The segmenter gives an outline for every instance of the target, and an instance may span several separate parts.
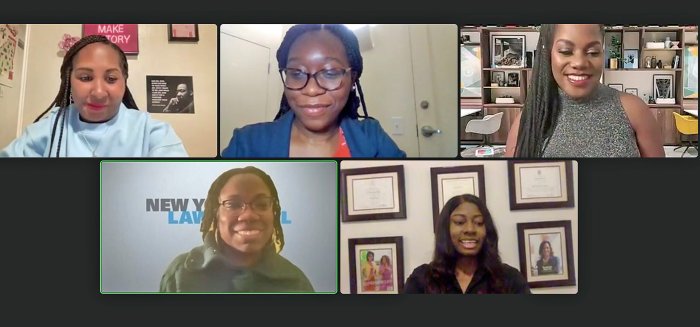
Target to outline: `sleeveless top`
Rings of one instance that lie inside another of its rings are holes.
[[[604,85],[600,84],[589,98],[579,102],[569,97],[566,93],[559,89],[561,104],[561,109],[555,129],[543,153],[543,157],[640,157],[640,153],[637,145],[635,133],[621,103],[619,91]]]

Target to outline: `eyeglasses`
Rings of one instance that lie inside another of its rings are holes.
[[[242,214],[245,209],[248,208],[259,214],[264,213],[269,210],[272,206],[274,202],[273,198],[268,196],[259,197],[250,202],[246,202],[239,199],[233,199],[225,200],[219,203],[219,205],[222,205],[234,215],[238,215]]]
[[[320,70],[313,74],[305,72],[299,69],[289,68],[280,69],[280,74],[286,88],[292,90],[300,90],[306,87],[312,75],[318,86],[328,91],[333,91],[339,89],[342,85],[343,77],[353,68],[346,68],[344,69],[340,68]]]

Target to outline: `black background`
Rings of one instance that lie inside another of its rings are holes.
[[[363,325],[508,324],[578,326],[600,323],[686,325],[696,321],[698,284],[697,277],[699,218],[696,188],[700,183],[700,171],[697,159],[579,159],[579,265],[578,295],[502,296],[455,296],[279,295],[100,295],[99,290],[99,159],[4,159],[0,161],[1,254],[0,279],[2,283],[3,315],[9,321],[87,325],[163,324],[320,324]],[[698,25],[697,7],[692,9],[683,1],[588,1],[544,2],[506,0],[502,1],[424,1],[413,4],[407,1],[208,1],[125,1],[103,2],[78,0],[36,4],[26,1],[3,4],[0,22],[9,23],[403,23],[504,24],[575,23]],[[47,78],[54,78],[54,72],[47,72]]]

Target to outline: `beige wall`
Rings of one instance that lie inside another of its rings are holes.
[[[494,220],[499,237],[499,249],[502,261],[520,271],[517,228],[517,223],[566,220],[571,220],[575,272],[576,280],[579,281],[578,220],[579,199],[578,194],[578,163],[573,161],[573,177],[575,208],[567,208],[520,210],[510,211],[508,180],[508,161],[502,160],[494,161],[353,161],[341,161],[341,169],[397,165],[404,165],[406,205],[407,218],[403,219],[345,222],[341,222],[340,259],[341,293],[350,294],[349,270],[348,239],[353,238],[403,236],[404,280],[408,278],[413,270],[420,265],[431,261],[434,248],[434,233],[432,223],[431,167],[448,167],[474,165],[483,165],[487,206]],[[574,294],[578,292],[578,286],[567,286],[563,287],[541,288],[532,289],[532,293],[561,293]]]
[[[139,55],[128,55],[129,75],[128,85],[140,109],[146,112],[146,75],[155,75],[192,76],[195,104],[195,114],[152,114],[153,118],[170,123],[183,141],[190,156],[197,157],[215,157],[217,152],[217,27],[213,24],[199,24],[199,42],[168,42],[167,25],[139,24]],[[73,36],[83,35],[80,23],[70,25],[29,25],[31,40],[27,43],[28,59],[23,121],[21,123],[22,128],[31,123],[54,99],[60,85],[59,71],[63,58],[57,46],[65,32]]]
[[[25,50],[17,46],[14,61],[14,79],[13,86],[9,87],[5,85],[0,85],[0,149],[4,147],[17,137],[19,129],[18,126],[18,118],[20,113],[21,93],[21,89],[23,81],[24,65],[24,60]],[[18,40],[25,42],[26,49],[26,25],[22,24],[17,26],[19,27]]]

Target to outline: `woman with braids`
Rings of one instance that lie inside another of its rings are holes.
[[[313,292],[313,288],[306,276],[299,268],[278,253],[284,248],[284,236],[281,226],[281,208],[276,188],[270,176],[258,168],[250,167],[231,169],[223,173],[212,183],[204,204],[204,216],[200,228],[204,244],[176,257],[161,278],[160,292]]]
[[[36,157],[188,157],[187,153],[180,139],[169,124],[152,119],[149,114],[139,111],[126,84],[128,73],[128,64],[124,52],[116,45],[103,36],[91,35],[83,38],[77,42],[67,51],[60,69],[61,83],[58,93],[47,109],[30,125],[24,130],[23,134],[0,152],[0,156]],[[48,113],[48,120],[40,118]]]
[[[618,91],[599,83],[604,66],[604,26],[592,24],[550,24],[541,26],[531,83],[522,113],[515,120],[510,130],[506,146],[506,156],[522,157],[664,157],[661,137],[661,129],[645,103],[636,96]]]
[[[273,122],[253,124],[234,130],[229,146],[222,152],[222,157],[405,157],[405,154],[385,132],[376,120],[368,116],[363,94],[359,79],[364,67],[357,37],[344,25],[297,25],[288,30],[277,52],[279,71],[285,88],[279,111]],[[365,115],[360,116],[357,111],[361,104]]]
[[[446,203],[439,216],[436,227],[436,244],[432,262],[417,267],[406,281],[403,293],[448,293],[471,294],[498,293],[531,293],[527,283],[518,270],[502,262],[498,250],[498,235],[492,218],[485,204],[478,197],[468,194],[454,196]]]

